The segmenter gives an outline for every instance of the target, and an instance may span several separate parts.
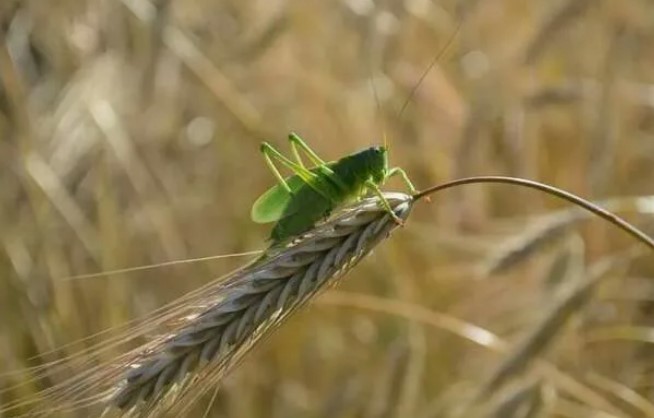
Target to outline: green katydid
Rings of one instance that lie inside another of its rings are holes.
[[[386,145],[373,147],[354,153],[332,162],[324,162],[298,135],[291,133],[288,137],[295,161],[288,158],[266,142],[262,143],[261,150],[266,161],[279,183],[260,196],[255,202],[251,210],[251,219],[258,223],[268,223],[277,222],[273,228],[270,238],[273,245],[299,235],[309,230],[319,221],[329,216],[332,210],[346,203],[361,197],[367,192],[371,192],[379,198],[382,205],[399,224],[403,223],[395,214],[379,188],[392,176],[400,176],[412,194],[417,192],[404,170],[398,167],[390,168],[388,162],[388,149]],[[408,95],[400,111],[401,116],[417,88],[458,34],[461,24],[459,23],[446,45],[432,61]],[[294,175],[284,179],[275,165],[273,159],[292,170]],[[302,161],[299,150],[303,151],[314,166],[308,169]]]
[[[289,140],[295,161],[286,157],[268,143],[262,143],[261,150],[266,161],[279,183],[267,191],[256,200],[251,211],[251,219],[258,223],[266,223],[277,222],[270,235],[273,245],[308,231],[315,223],[327,217],[336,208],[343,204],[358,199],[368,191],[379,197],[381,203],[396,221],[401,223],[384,197],[379,187],[390,177],[398,175],[405,182],[411,193],[416,193],[415,188],[405,172],[399,167],[390,168],[388,162],[388,151],[386,146],[371,147],[332,162],[325,162],[296,134],[290,133]],[[274,161],[281,163],[294,173],[291,177],[285,178],[281,175]],[[308,169],[299,155],[301,149],[314,166]]]

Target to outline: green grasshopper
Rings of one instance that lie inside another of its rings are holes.
[[[388,162],[388,151],[386,146],[371,147],[332,162],[324,162],[297,134],[291,133],[288,137],[295,161],[286,157],[267,142],[261,143],[261,151],[266,162],[277,179],[279,184],[269,189],[256,200],[251,211],[251,219],[258,223],[266,223],[277,222],[273,228],[270,238],[273,245],[299,235],[309,230],[319,221],[328,217],[334,209],[344,204],[358,199],[370,192],[379,197],[381,203],[388,212],[399,224],[403,222],[395,214],[379,188],[392,176],[400,176],[413,195],[417,191],[405,172],[399,167],[390,168]],[[275,160],[292,171],[294,175],[284,178],[275,164]],[[300,154],[301,149],[314,166],[310,168],[305,167]]]

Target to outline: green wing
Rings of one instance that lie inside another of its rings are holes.
[[[281,184],[277,185],[269,189],[256,200],[251,209],[251,218],[254,222],[263,224],[274,222],[290,214],[285,212],[292,198],[292,194],[287,191]],[[299,176],[294,175],[284,179],[293,193],[307,183]]]
[[[253,205],[251,211],[251,219],[257,223],[268,223],[275,222],[284,217],[291,215],[287,210],[293,196],[280,183],[268,190],[257,199]],[[305,176],[297,175],[293,175],[284,179],[291,190],[291,192],[295,192],[305,185],[309,186],[325,197],[329,199],[328,191],[321,187],[320,182],[320,176],[317,181]],[[320,167],[314,167],[308,170],[315,175],[320,172]],[[325,164],[325,166],[330,168],[336,163],[332,161]]]

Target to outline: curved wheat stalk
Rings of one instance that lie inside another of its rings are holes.
[[[269,249],[261,258],[186,303],[169,322],[170,331],[139,348],[122,356],[112,363],[48,392],[47,400],[57,407],[32,414],[46,416],[66,411],[104,409],[103,415],[159,417],[167,412],[181,413],[212,387],[264,336],[284,321],[289,315],[354,266],[399,225],[378,203],[375,197],[347,208],[295,241]],[[389,193],[385,195],[397,216],[406,221],[415,200],[406,194]]]

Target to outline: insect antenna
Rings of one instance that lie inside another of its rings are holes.
[[[463,24],[463,17],[460,17],[454,29],[444,44],[430,62],[428,66],[423,70],[417,82],[411,88],[403,102],[401,107],[397,115],[397,119],[401,120],[405,111],[415,95],[418,89],[430,72],[450,48],[457,37]],[[375,48],[369,48],[372,52],[367,56],[369,57],[368,70],[371,89],[375,100],[377,120],[381,122],[381,131],[384,150],[390,151],[390,147],[388,142],[387,127],[384,117],[380,117],[381,113],[381,103],[379,93],[377,87],[375,73],[374,69],[381,65],[381,61],[379,58],[379,47]],[[430,201],[429,197],[425,197],[427,201]]]
[[[418,80],[411,88],[403,102],[397,115],[398,119],[401,119],[405,111],[408,107],[420,86],[426,78],[430,72],[438,63],[450,48],[456,39],[463,23],[463,17],[458,22],[456,27],[450,35],[445,43],[431,61],[421,74]],[[381,115],[381,102],[379,92],[377,86],[377,78],[374,69],[379,65],[378,52],[378,48],[370,48],[378,53],[369,55],[369,64],[368,69],[370,84],[374,99],[377,111],[377,115]],[[388,134],[387,125],[383,117],[378,116],[381,126],[381,130],[382,142],[385,149],[389,149]]]
[[[375,102],[377,118],[381,125],[381,129],[382,143],[384,148],[388,149],[387,133],[386,124],[384,119],[381,115],[381,103],[377,87],[375,73],[374,69],[377,67],[374,58],[378,56],[378,54],[373,55],[372,53],[368,55],[369,60],[368,65],[368,70],[369,84],[372,91]],[[373,51],[377,51],[379,48],[372,48]],[[377,59],[377,64],[379,64],[379,59]]]
[[[372,74],[372,68],[370,69],[371,75],[371,86],[373,93],[375,101],[377,113],[379,116],[381,112],[381,106],[378,92],[376,86],[375,81]],[[381,132],[383,147],[386,149],[388,149],[387,133],[386,124],[383,117],[378,117],[381,123],[381,128],[382,132]]]
[[[411,101],[417,90],[429,73],[449,49],[457,37],[463,23],[463,19],[460,19],[455,29],[450,36],[447,41],[437,54],[434,57],[426,69],[422,73],[418,80],[414,85],[410,91],[402,105],[398,114],[398,118],[400,119]]]

